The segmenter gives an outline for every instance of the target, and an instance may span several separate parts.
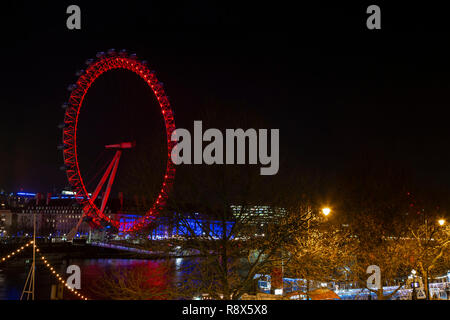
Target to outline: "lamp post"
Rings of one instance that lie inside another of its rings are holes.
[[[445,289],[447,298],[447,300],[450,300],[450,288],[449,284],[447,284]]]
[[[413,269],[411,272],[413,276],[413,285],[412,296],[412,300],[417,300],[416,282],[416,270]]]
[[[311,220],[313,215],[312,214],[312,210],[311,206],[308,205],[307,209],[308,213],[307,228],[306,235],[307,239],[307,243],[309,241],[310,225]],[[331,213],[331,209],[328,207],[324,207],[321,209],[321,213],[326,217]],[[309,289],[309,280],[307,279],[305,279],[306,283],[306,290],[308,293]],[[309,296],[307,294],[307,300],[309,300]]]
[[[429,275],[429,269],[427,266],[425,274],[426,280],[425,278],[426,290],[426,299],[429,300],[430,300],[430,291],[429,280],[430,282]],[[426,241],[428,241],[428,219],[425,219],[425,227],[426,237]],[[442,218],[437,220],[438,225],[442,227],[443,226],[447,223],[446,222],[444,218],[443,220]]]

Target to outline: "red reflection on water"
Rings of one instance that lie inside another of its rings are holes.
[[[101,300],[110,299],[131,299],[160,300],[169,299],[169,286],[172,273],[170,268],[166,263],[159,261],[126,260],[118,262],[107,264],[107,266],[95,264],[86,265],[82,267],[82,276],[81,280],[82,286],[81,292],[91,299]]]

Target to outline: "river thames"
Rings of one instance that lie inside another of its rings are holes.
[[[154,274],[153,280],[150,276],[151,285],[162,290],[168,286],[170,282],[175,280],[180,274],[177,268],[187,261],[187,259],[179,258],[170,259],[170,264],[175,267],[173,272],[161,274],[163,269],[167,264],[167,260],[127,259],[97,259],[71,259],[58,263],[50,262],[57,272],[65,279],[69,276],[66,272],[68,265],[78,265],[81,270],[81,291],[86,297],[97,299],[106,299],[108,295],[93,291],[95,284],[104,275],[112,271],[119,270],[142,269],[148,270],[149,275]],[[17,259],[14,264],[0,265],[0,300],[19,300],[30,268],[30,260],[21,259]],[[37,300],[49,300],[51,295],[51,288],[53,284],[57,284],[57,280],[46,267],[38,263],[36,274],[36,290],[35,295]],[[64,290],[64,299],[72,299],[71,294]]]

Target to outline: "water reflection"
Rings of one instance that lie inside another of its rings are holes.
[[[97,299],[107,299],[109,295],[106,291],[103,295],[96,290],[92,290],[105,274],[116,274],[120,270],[133,270],[137,272],[145,272],[146,284],[157,290],[159,288],[164,289],[172,282],[180,278],[180,272],[184,265],[189,264],[189,259],[177,258],[169,261],[164,260],[122,259],[71,259],[60,262],[59,264],[50,260],[51,265],[54,267],[56,272],[67,278],[66,270],[69,265],[74,264],[79,266],[81,270],[81,292],[85,295]],[[14,264],[9,264],[0,268],[0,300],[19,300],[30,266],[24,261],[15,260]],[[37,300],[50,300],[51,286],[58,283],[46,267],[38,264],[36,275],[36,291],[35,295]],[[64,294],[64,299],[72,299],[73,297],[65,289]],[[168,266],[172,266],[169,271]]]

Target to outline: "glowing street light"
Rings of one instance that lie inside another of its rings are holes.
[[[446,221],[444,220],[446,219],[439,219],[438,222],[439,225],[442,226],[444,225]]]
[[[327,207],[323,208],[322,209],[322,213],[326,216],[327,216],[331,213],[331,209]]]

